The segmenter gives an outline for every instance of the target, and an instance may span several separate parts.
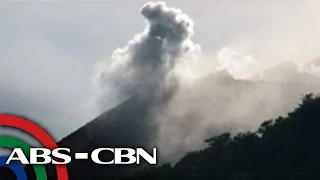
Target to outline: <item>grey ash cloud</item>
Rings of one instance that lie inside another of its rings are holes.
[[[185,58],[198,51],[201,48],[190,40],[193,35],[193,21],[185,14],[180,10],[167,7],[164,2],[151,2],[144,5],[140,11],[146,21],[146,26],[144,30],[127,43],[125,47],[119,48],[114,51],[110,61],[101,66],[96,80],[102,93],[100,99],[101,104],[113,102],[117,103],[134,96],[151,99],[157,98],[161,99],[170,97],[174,92],[178,86],[177,79],[174,70],[177,64]]]
[[[197,70],[190,66],[198,63],[189,63],[200,51],[200,46],[192,42],[194,24],[191,18],[180,10],[169,7],[163,2],[149,2],[142,7],[140,12],[147,22],[143,31],[138,34],[123,47],[115,50],[108,61],[99,64],[95,81],[98,91],[98,109],[102,112],[118,104],[126,110],[120,112],[122,118],[116,119],[122,125],[117,131],[123,136],[140,139],[147,139],[145,144],[159,146],[163,158],[170,161],[181,156],[184,152],[196,149],[205,145],[203,140],[211,136],[226,132],[234,133],[256,129],[263,120],[276,117],[290,111],[299,101],[303,94],[320,91],[320,85],[317,79],[310,75],[302,75],[295,67],[283,73],[280,66],[265,66],[251,55],[245,55],[230,48],[223,48],[217,54],[216,58],[203,57],[191,62],[200,61],[209,73],[202,76],[192,77],[192,73],[201,74],[201,70]],[[255,70],[259,70],[259,77],[244,79],[242,77],[255,77]],[[286,77],[279,81],[275,77]],[[292,79],[300,80],[293,83]],[[124,117],[125,113],[131,117]],[[135,137],[131,134],[140,134]],[[193,70],[187,72],[188,68]],[[308,87],[305,82],[309,82]],[[127,106],[132,106],[131,110]]]

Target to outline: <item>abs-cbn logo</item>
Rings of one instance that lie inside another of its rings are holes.
[[[6,167],[10,169],[15,173],[18,180],[23,180],[27,179],[27,176],[22,165],[38,165],[34,167],[37,180],[47,179],[46,170],[44,166],[46,164],[55,164],[57,175],[57,180],[68,180],[68,173],[66,164],[70,163],[73,160],[80,160],[89,159],[93,161],[94,163],[103,165],[120,164],[118,165],[140,164],[142,160],[143,160],[152,165],[157,163],[157,149],[153,147],[153,152],[149,153],[142,148],[98,148],[90,152],[82,152],[74,153],[74,157],[71,157],[71,149],[58,147],[53,138],[42,128],[36,124],[24,118],[16,116],[4,114],[0,114],[0,126],[9,127],[21,130],[31,135],[39,141],[45,148],[32,148],[25,142],[14,137],[2,135],[0,137],[0,147],[13,149],[11,153],[8,157],[4,156],[0,156],[0,166]],[[110,160],[102,160],[100,157],[102,153],[111,153],[111,157]]]
[[[150,164],[156,164],[157,161],[156,156],[156,148],[153,149],[153,153],[149,154],[148,152],[141,148],[135,148],[137,149],[129,148],[98,148],[91,153],[90,158],[94,163],[107,165],[110,164],[140,164],[142,158],[143,159]],[[52,150],[45,148],[30,148],[30,154],[29,160],[21,148],[15,148],[12,152],[8,159],[7,158],[6,164],[10,164],[11,161],[20,161],[23,165],[32,164],[36,165],[41,164],[69,164],[72,160],[71,156],[64,152],[70,153],[70,149],[66,148],[59,148]],[[107,151],[112,153],[114,158],[111,160],[106,162],[99,159],[99,153],[104,152],[102,151]],[[75,159],[89,159],[88,153],[75,153]],[[53,160],[58,159],[60,160]]]

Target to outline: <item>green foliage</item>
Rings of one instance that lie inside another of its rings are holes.
[[[256,132],[240,133],[233,137],[229,133],[225,133],[218,136],[207,139],[208,147],[202,150],[189,153],[173,166],[169,165],[165,165],[148,169],[138,173],[126,179],[135,180],[208,180],[293,180],[297,180],[320,179],[318,162],[320,162],[320,97],[310,94],[304,97],[301,104],[292,112],[285,117],[280,117],[274,120],[270,120],[262,123],[260,128]]]

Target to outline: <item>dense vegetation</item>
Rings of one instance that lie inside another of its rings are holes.
[[[313,95],[307,95],[303,99],[301,104],[292,112],[286,116],[264,122],[256,132],[241,133],[232,137],[228,132],[206,140],[209,145],[208,148],[198,151],[189,153],[174,165],[167,164],[160,167],[149,168],[135,174],[131,177],[126,178],[126,180],[207,180],[216,180],[297,180],[320,179],[320,166],[317,165],[320,160],[320,97]]]

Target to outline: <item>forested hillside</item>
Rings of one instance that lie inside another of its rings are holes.
[[[292,112],[285,116],[272,120],[265,121],[258,130],[254,132],[240,133],[235,136],[225,133],[215,137],[206,140],[209,146],[205,149],[189,153],[180,160],[177,164],[173,165],[167,164],[160,167],[155,167],[146,169],[125,179],[128,180],[201,180],[279,180],[297,180],[320,179],[319,167],[320,153],[320,97],[313,95],[306,95],[299,106]]]

